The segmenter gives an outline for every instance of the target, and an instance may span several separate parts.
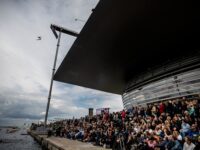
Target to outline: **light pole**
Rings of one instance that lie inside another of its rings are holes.
[[[45,119],[44,125],[46,129],[48,114],[50,103],[52,90],[53,84],[53,80],[55,72],[56,65],[58,53],[59,47],[60,45],[61,33],[63,33],[73,36],[77,37],[78,35],[78,33],[64,28],[53,24],[52,23],[50,27],[53,33],[56,38],[57,39],[58,39],[57,43],[55,56],[54,61],[52,72],[51,80],[50,85],[47,104],[46,110]],[[60,32],[59,33],[59,34],[58,36],[56,31]]]

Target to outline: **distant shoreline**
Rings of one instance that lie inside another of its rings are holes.
[[[18,128],[20,127],[14,126],[0,126],[0,128]]]

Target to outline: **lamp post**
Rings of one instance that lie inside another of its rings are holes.
[[[51,80],[50,85],[47,104],[46,110],[45,119],[44,125],[46,129],[48,114],[50,103],[52,90],[53,84],[53,80],[55,72],[56,65],[58,53],[59,47],[60,45],[61,33],[63,33],[73,36],[77,37],[78,35],[78,33],[67,29],[53,24],[52,23],[50,27],[53,33],[56,38],[57,39],[58,39],[57,43],[55,56],[54,61],[52,72]],[[59,33],[59,35],[58,35],[56,31],[60,32]]]

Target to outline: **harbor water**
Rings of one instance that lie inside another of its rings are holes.
[[[0,128],[0,150],[42,150],[42,149],[39,144],[35,141],[34,140],[32,137],[27,134],[26,129],[20,129],[9,133],[10,130],[11,129],[3,127],[5,128]]]

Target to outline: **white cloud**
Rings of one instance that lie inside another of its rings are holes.
[[[39,114],[41,115],[45,115],[47,113],[45,112],[44,111]]]
[[[0,67],[1,71],[0,76],[0,115],[6,117],[17,117],[34,119],[43,117],[46,106],[49,86],[56,45],[56,40],[50,29],[50,24],[52,23],[60,25],[79,32],[85,23],[80,21],[75,21],[75,18],[81,19],[86,21],[91,13],[91,9],[93,9],[99,0],[51,0],[47,1],[33,0],[35,1],[29,0],[25,1],[21,0],[17,1],[13,0],[2,0],[0,3],[0,54]],[[121,97],[103,92],[56,82],[54,82],[51,104],[49,115],[50,117],[62,115],[62,114],[68,117],[74,116],[79,117],[88,113],[88,107],[94,106],[94,108],[109,106],[114,110],[118,110],[122,108]],[[59,52],[57,67],[58,67],[76,38],[65,35],[63,35]],[[36,40],[37,36],[42,36],[42,40],[38,41]]]

